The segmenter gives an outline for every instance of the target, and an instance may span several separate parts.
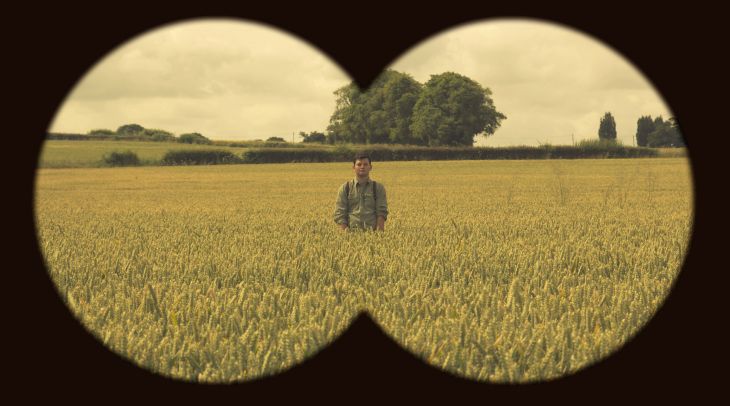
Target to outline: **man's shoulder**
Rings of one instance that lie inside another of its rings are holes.
[[[344,191],[348,189],[352,186],[352,180],[348,180],[348,181],[343,182],[339,188],[340,191]]]
[[[376,193],[380,193],[381,194],[385,192],[385,188],[384,184],[378,181],[373,180],[372,182],[373,182]]]

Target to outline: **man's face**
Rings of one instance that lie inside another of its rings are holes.
[[[372,167],[369,161],[366,157],[365,159],[360,159],[356,160],[353,166],[354,171],[356,176],[361,178],[368,177]]]

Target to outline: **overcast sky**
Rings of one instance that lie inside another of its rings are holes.
[[[53,132],[83,133],[100,128],[116,129],[119,125],[134,123],[175,133],[198,132],[212,139],[229,140],[262,139],[277,135],[290,141],[293,133],[325,130],[335,106],[334,91],[351,80],[336,64],[308,43],[273,27],[241,20],[206,19],[167,25],[132,39],[113,51],[89,70],[61,106],[49,130]],[[425,83],[431,75],[451,71],[466,75],[492,90],[496,108],[508,117],[492,137],[476,137],[477,145],[568,144],[574,140],[596,138],[600,119],[607,110],[615,116],[619,140],[631,146],[636,130],[636,122],[641,115],[670,117],[671,113],[657,92],[643,75],[619,54],[593,38],[563,26],[541,21],[521,20],[488,20],[459,26],[426,39],[406,52],[391,67]]]

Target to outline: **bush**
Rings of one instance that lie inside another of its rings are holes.
[[[175,141],[175,136],[171,133],[167,131],[159,129],[144,129],[142,133],[142,137],[147,137],[151,140],[160,142],[169,141]]]
[[[138,157],[134,152],[130,151],[126,151],[120,152],[115,151],[110,153],[103,156],[103,161],[105,165],[112,166],[136,166],[140,164],[140,161]]]
[[[345,161],[352,160],[352,156],[355,154],[355,149],[350,148],[344,145],[338,145],[332,150],[333,158],[338,161]]]
[[[212,141],[199,133],[187,133],[179,136],[178,142],[182,143],[193,144],[212,144]]]
[[[49,140],[89,140],[95,137],[90,135],[85,134],[81,134],[59,133],[48,133],[47,138]]]
[[[624,146],[623,143],[617,140],[597,140],[582,140],[575,146],[565,146],[553,147],[556,151],[561,151],[561,157],[568,158],[618,158],[641,157],[654,157],[658,155],[657,152],[649,148],[639,147]]]
[[[109,129],[93,129],[88,132],[88,135],[93,136],[112,136],[116,134],[115,132]]]
[[[228,164],[241,163],[241,159],[232,152],[225,150],[171,150],[166,153],[162,159],[162,165],[200,165],[223,164]]]
[[[231,142],[223,141],[212,141],[213,144],[217,146],[224,146],[242,148],[299,148],[306,149],[317,148],[310,144],[281,142],[272,141],[274,142],[258,140],[246,140],[244,141],[235,141]]]
[[[324,149],[293,149],[271,148],[263,148],[261,149],[255,149],[244,152],[242,156],[243,163],[280,163],[303,162],[332,162],[336,161],[332,152]]]

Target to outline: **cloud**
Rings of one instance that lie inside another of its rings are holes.
[[[286,129],[301,127],[300,123],[323,131],[334,107],[333,90],[349,82],[349,78],[331,61],[315,48],[291,35],[264,25],[232,20],[201,20],[165,26],[132,39],[113,51],[93,67],[75,87],[58,113],[51,129],[84,132],[93,127],[114,127],[131,121],[171,130],[209,125],[207,133],[225,133],[237,139],[242,134],[279,133]],[[330,109],[305,107],[313,103]],[[267,121],[263,117],[277,117]],[[222,123],[231,123],[225,129]]]
[[[61,132],[85,132],[93,128],[113,128],[132,122],[177,133],[195,130],[217,139],[242,139],[285,136],[291,132],[325,130],[335,104],[334,91],[352,80],[331,60],[311,45],[285,32],[261,24],[229,19],[207,19],[168,25],[134,38],[113,51],[90,70],[74,89],[58,113],[50,130]],[[638,118],[643,115],[672,115],[659,94],[632,64],[600,41],[567,27],[536,20],[502,19],[465,24],[426,39],[398,58],[390,68],[410,74],[423,84],[434,74],[451,71],[466,75],[492,90],[495,106],[508,117],[493,137],[478,142],[505,145],[542,142],[568,143],[578,139],[596,137],[600,117],[608,110],[616,117],[619,138],[631,144]]]

